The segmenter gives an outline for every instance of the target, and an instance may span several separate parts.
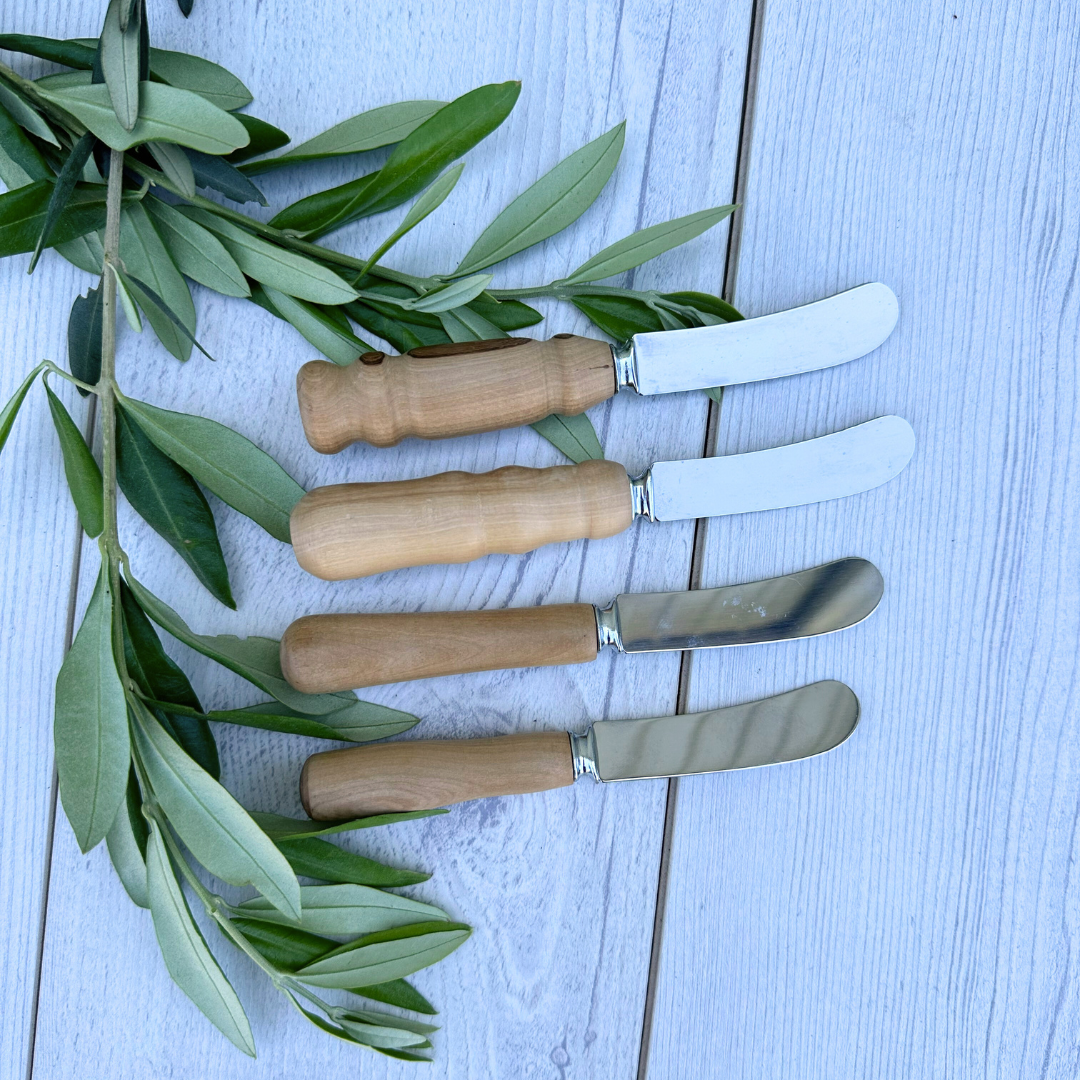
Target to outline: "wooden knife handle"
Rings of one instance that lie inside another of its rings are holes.
[[[633,517],[629,477],[621,464],[604,460],[590,460],[581,464],[537,469],[512,466],[481,474],[449,472],[415,480],[334,485],[313,489],[298,502],[291,514],[291,536],[297,560],[305,570],[328,581],[354,578],[417,565],[466,562],[493,553],[520,554],[553,542],[609,537],[629,527]]]
[[[326,693],[400,681],[497,669],[582,663],[595,659],[598,649],[595,613],[591,604],[564,604],[530,608],[483,611],[392,614],[334,614],[305,616],[293,622],[282,637],[280,654],[283,673],[294,688],[309,693]]]
[[[533,792],[568,786],[574,782],[573,760],[567,732],[545,732],[463,740],[406,740],[319,753],[308,758],[301,773],[300,792],[304,808],[312,819],[334,821],[382,813],[432,809],[472,799]]]
[[[358,440],[385,447],[411,435],[432,440],[533,423],[552,413],[577,414],[614,395],[616,387],[611,347],[604,342],[563,333],[547,341],[511,338],[420,347],[398,357],[372,351],[347,368],[319,360],[304,364],[297,376],[297,389],[302,422],[310,445],[320,453],[335,453]]]

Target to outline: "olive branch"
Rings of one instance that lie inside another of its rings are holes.
[[[135,333],[147,323],[167,350],[184,362],[199,345],[189,282],[253,303],[290,324],[327,359],[345,366],[373,348],[360,332],[403,352],[419,346],[506,337],[543,319],[525,300],[540,297],[570,302],[610,338],[731,321],[742,316],[716,295],[598,286],[695,237],[734,211],[725,205],[648,227],[605,248],[559,281],[520,289],[492,289],[491,267],[567,228],[591,206],[617,166],[625,134],[621,123],[566,157],[495,216],[454,270],[419,278],[380,262],[396,243],[448,199],[463,171],[462,157],[506,120],[521,91],[517,82],[481,86],[449,102],[405,100],[359,114],[274,157],[291,139],[273,125],[242,111],[253,97],[234,74],[198,56],[150,47],[145,0],[110,0],[98,40],[0,35],[0,47],[57,63],[68,70],[31,80],[0,63],[0,232],[0,257],[30,253],[30,272],[50,247],[98,281],[73,303],[68,323],[69,371],[46,359],[32,370],[0,413],[0,450],[33,383],[41,376],[80,524],[98,544],[102,566],[85,615],[57,677],[54,738],[62,805],[84,853],[103,840],[130,899],[150,911],[167,970],[196,1005],[237,1046],[254,1056],[254,1041],[242,1006],[192,915],[183,882],[228,941],[245,953],[308,1020],[334,1036],[406,1060],[425,1060],[434,1027],[399,1013],[327,1002],[315,991],[330,988],[417,1014],[436,1011],[404,978],[449,954],[471,933],[438,908],[388,890],[426,881],[429,875],[393,868],[345,850],[321,837],[429,815],[389,814],[330,825],[244,810],[222,785],[211,720],[333,740],[368,741],[403,732],[418,718],[344,693],[309,695],[287,684],[274,639],[200,635],[136,579],[116,525],[120,492],[223,605],[236,607],[205,487],[281,542],[289,543],[289,513],[304,491],[268,454],[223,424],[128,398],[116,380],[117,307]],[[266,224],[199,193],[208,189],[238,204],[267,202],[251,178],[264,172],[393,146],[383,167],[288,205]],[[243,677],[273,699],[241,709],[205,710],[180,667],[166,653],[154,626]],[[316,241],[342,227],[412,202],[403,219],[366,259],[349,257]],[[583,415],[549,417],[532,426],[574,462],[604,456],[591,422]],[[70,382],[96,405],[101,437],[100,465],[48,378]],[[255,888],[254,897],[233,905],[204,885],[195,863],[223,882]]]

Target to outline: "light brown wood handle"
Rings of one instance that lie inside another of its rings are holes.
[[[417,565],[466,562],[491,553],[520,554],[549,543],[609,537],[629,527],[633,517],[629,477],[622,466],[613,461],[591,460],[578,465],[535,469],[512,466],[481,474],[449,472],[415,480],[334,485],[313,489],[298,502],[291,515],[291,536],[297,560],[305,570],[328,581],[354,578]]]
[[[611,347],[604,342],[563,333],[547,341],[513,338],[420,347],[400,356],[369,352],[347,368],[319,360],[304,364],[297,376],[297,388],[302,424],[311,447],[322,453],[336,453],[357,440],[386,447],[410,436],[432,439],[469,434],[532,423],[552,413],[577,414],[614,395],[616,387]]]
[[[431,809],[479,798],[534,792],[567,786],[574,782],[573,760],[567,732],[546,732],[464,740],[405,740],[315,754],[307,759],[301,775],[300,792],[305,810],[312,819],[334,821],[381,813]]]
[[[305,616],[293,622],[282,637],[280,653],[283,672],[293,688],[309,693],[327,693],[393,682],[498,669],[583,663],[596,658],[598,645],[594,607],[588,604],[566,604],[531,608],[484,611],[389,614],[334,614]]]

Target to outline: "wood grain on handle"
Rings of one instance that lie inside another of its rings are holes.
[[[598,650],[595,611],[590,604],[565,604],[530,608],[483,611],[391,614],[334,614],[305,616],[291,623],[281,640],[281,666],[287,679],[294,688],[309,693],[323,693],[437,676],[509,668],[571,664],[594,660]]]
[[[553,542],[609,537],[629,527],[633,517],[629,479],[624,467],[613,461],[591,460],[581,464],[537,469],[512,466],[481,474],[449,472],[415,480],[335,485],[313,489],[298,502],[291,515],[291,536],[297,560],[305,570],[328,581],[354,578],[417,565],[466,562],[488,554],[520,554]]]
[[[431,809],[478,798],[535,792],[567,786],[575,782],[569,737],[566,732],[546,732],[464,740],[406,740],[315,754],[308,759],[301,774],[300,791],[305,811],[315,820],[341,820],[381,813]]]
[[[346,368],[320,360],[304,364],[297,376],[297,388],[301,417],[308,441],[319,453],[336,453],[356,440],[389,447],[410,436],[432,439],[470,434],[532,423],[552,413],[578,414],[615,394],[614,363],[610,346],[604,342],[567,334],[543,342],[520,338],[420,347],[398,357],[372,352]]]

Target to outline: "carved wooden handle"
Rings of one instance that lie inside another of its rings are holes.
[[[338,614],[305,616],[291,623],[281,640],[281,664],[287,680],[297,689],[309,693],[323,693],[436,676],[509,668],[583,663],[595,659],[598,649],[595,611],[590,604],[566,604],[529,608],[486,611],[391,614]]]
[[[475,739],[435,741],[406,740],[315,754],[308,759],[301,774],[300,793],[305,810],[312,819],[335,821],[381,813],[432,809],[472,799],[540,791],[571,785],[575,779],[569,736],[563,731]]]
[[[347,368],[322,361],[308,362],[298,372],[297,389],[303,426],[310,445],[320,453],[336,453],[353,442],[362,440],[377,446],[392,446],[409,435],[430,439],[456,436],[533,423],[552,413],[577,414],[614,395],[616,387],[611,347],[603,342],[563,333],[546,342],[515,338],[420,347],[398,357],[369,352]]]
[[[466,562],[488,554],[521,554],[548,543],[609,537],[629,527],[633,517],[629,478],[623,467],[613,461],[593,460],[575,465],[536,469],[511,466],[482,474],[449,472],[415,480],[335,485],[313,489],[298,502],[291,515],[291,536],[298,563],[309,572],[328,581],[354,578],[417,565]]]

